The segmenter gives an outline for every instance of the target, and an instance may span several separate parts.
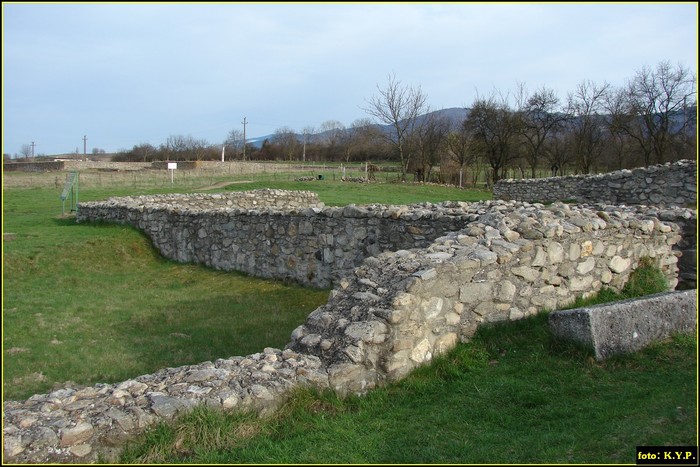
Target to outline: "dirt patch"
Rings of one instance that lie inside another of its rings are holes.
[[[253,183],[252,181],[246,180],[244,181],[235,181],[223,182],[219,182],[213,185],[198,188],[198,190],[212,190],[226,187],[227,186],[235,184],[240,184]]]
[[[183,338],[187,338],[187,339],[191,338],[191,336],[186,334],[180,333],[171,333],[170,336],[174,337]]]
[[[16,238],[16,234],[14,233],[3,233],[3,240],[4,242],[8,242],[13,240]]]
[[[34,372],[24,376],[18,377],[12,379],[12,385],[17,386],[28,384],[32,384],[39,383],[43,382],[47,380],[46,376],[39,372]]]
[[[13,347],[11,348],[6,350],[6,351],[9,355],[13,355],[19,353],[23,353],[29,351],[29,349],[25,348],[17,347]]]

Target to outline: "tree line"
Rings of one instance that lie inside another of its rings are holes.
[[[550,175],[614,170],[696,157],[696,74],[681,64],[673,66],[665,60],[654,67],[643,67],[622,87],[584,80],[563,98],[545,86],[530,92],[524,84],[518,84],[515,90],[504,93],[498,90],[476,97],[459,122],[449,118],[442,112],[430,112],[427,95],[418,86],[404,85],[391,74],[385,86],[377,86],[377,93],[367,101],[365,111],[369,118],[358,119],[348,127],[335,120],[326,121],[317,129],[307,126],[300,133],[288,127],[280,128],[259,146],[245,144],[242,132],[236,129],[230,131],[222,147],[190,136],[174,135],[158,147],[142,143],[115,156],[114,160],[133,161],[176,160],[220,160],[223,148],[226,160],[325,161],[331,162],[390,161],[397,165],[403,181],[412,175],[414,180],[446,182],[463,185],[484,177],[492,184],[505,176],[534,177],[543,171]]]

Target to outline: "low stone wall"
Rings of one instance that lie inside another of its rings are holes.
[[[688,207],[696,204],[697,178],[697,163],[692,160],[682,160],[675,163],[619,171],[603,174],[556,177],[543,179],[501,180],[494,187],[494,198],[499,199],[546,203],[565,200],[581,203],[601,203],[621,205],[646,205],[648,213],[664,221],[678,223],[681,227],[682,239],[676,247],[682,254],[680,262],[680,289],[697,288],[696,272],[697,268],[697,212],[689,209],[677,210],[673,207]]]
[[[48,394],[36,395],[23,402],[4,401],[3,426],[4,461],[12,463],[43,463],[94,462],[99,460],[117,463],[120,450],[127,439],[162,421],[168,421],[200,404],[223,409],[253,410],[263,413],[272,410],[284,401],[288,391],[299,385],[311,384],[322,388],[328,387],[326,370],[317,357],[300,355],[292,351],[267,348],[263,352],[243,357],[235,357],[193,365],[166,369],[116,384],[99,384],[92,387],[67,387]]]
[[[695,291],[683,291],[657,294],[636,299],[571,310],[558,311],[549,315],[549,326],[554,336],[581,344],[593,350],[597,360],[603,360],[613,355],[638,351],[652,343],[669,337],[674,333],[692,333],[696,332],[697,308]]]
[[[315,194],[308,192],[287,192],[280,190],[258,190],[244,193],[166,196],[160,195],[110,199],[104,202],[79,203],[77,221],[101,221],[128,224],[146,232],[163,256],[177,261],[201,263],[222,270],[237,270],[261,277],[289,280],[316,287],[327,287],[348,274],[366,258],[387,251],[424,247],[446,232],[457,231],[476,218],[478,214],[465,212],[461,203],[450,205],[434,205],[427,203],[410,206],[385,206],[381,205],[334,207],[324,207]]]
[[[673,247],[680,253],[679,264],[679,283],[677,287],[679,290],[692,289],[697,289],[697,211],[689,209],[670,207],[665,208],[653,207],[646,207],[645,211],[649,216],[656,217],[662,221],[678,224],[681,236],[681,240]]]
[[[59,171],[64,169],[65,165],[65,161],[47,161],[43,162],[25,162],[3,163],[3,170],[9,172],[15,171],[28,172],[46,172]]]
[[[197,260],[236,255],[231,239],[249,227],[244,238],[261,237],[266,245],[256,256],[248,252],[247,263],[264,262],[279,238],[287,246],[289,238],[316,242],[314,248],[301,248],[298,252],[344,269],[342,243],[354,238],[366,240],[367,249],[356,251],[362,264],[336,280],[327,304],[311,313],[305,323],[295,329],[285,350],[267,349],[258,354],[169,369],[117,384],[65,389],[19,401],[4,401],[4,449],[7,462],[88,462],[101,457],[113,461],[125,439],[160,421],[169,420],[199,404],[227,409],[240,407],[264,411],[273,409],[292,388],[302,385],[330,388],[343,394],[364,392],[387,381],[396,380],[462,341],[467,341],[481,323],[520,319],[544,308],[554,308],[606,286],[620,289],[641,257],[652,257],[674,287],[676,283],[678,253],[671,248],[680,238],[678,225],[665,223],[634,208],[600,206],[595,209],[557,204],[546,206],[515,202],[447,203],[397,207],[384,206],[325,208],[315,203],[313,195],[269,191],[253,198],[258,201],[286,196],[308,207],[282,211],[228,207],[229,195],[198,195],[208,209],[197,209],[169,198],[144,198],[80,204],[81,221],[104,220],[142,225],[159,244],[194,252]],[[196,248],[212,248],[218,255],[196,252]],[[373,248],[367,239],[376,239]]]
[[[668,225],[630,209],[602,206],[598,211],[559,203],[549,207],[524,203],[496,201],[465,206],[465,211],[479,214],[477,219],[462,230],[436,239],[428,248],[390,252],[368,259],[332,291],[328,303],[313,312],[305,323],[293,332],[290,348],[301,353],[315,355],[328,366],[330,387],[342,393],[363,392],[388,380],[399,380],[417,366],[452,348],[456,342],[469,340],[481,323],[513,320],[534,314],[541,309],[555,309],[569,303],[577,296],[590,294],[605,286],[620,290],[641,257],[652,257],[667,277],[670,288],[676,286],[677,256],[672,247],[680,238],[675,225]]]
[[[87,160],[88,161],[74,160],[65,161],[65,166],[66,170],[89,171],[93,170],[100,171],[138,171],[151,168],[151,162],[119,162],[105,161],[101,160],[97,161]]]
[[[604,174],[555,177],[542,179],[500,180],[494,185],[494,198],[500,199],[547,203],[557,201],[574,201],[580,203],[597,203],[635,205],[661,205],[685,207],[696,204],[697,178],[697,165],[695,160],[682,160],[677,162],[629,170],[622,170]]]
[[[164,170],[169,168],[168,164],[172,163],[176,163],[177,170],[194,170],[200,168],[202,162],[198,161],[155,161],[151,163],[151,168],[156,169],[160,169]]]

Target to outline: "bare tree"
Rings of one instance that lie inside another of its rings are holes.
[[[32,146],[29,144],[23,144],[20,149],[20,155],[24,156],[25,159],[31,158],[32,154]]]
[[[144,162],[152,160],[157,152],[157,149],[152,145],[148,143],[143,143],[134,146],[131,151],[134,156],[135,157]]]
[[[547,141],[545,154],[550,166],[551,175],[552,177],[564,175],[568,166],[574,163],[572,135],[568,128],[560,128],[555,130]]]
[[[196,139],[190,135],[186,136],[182,135],[170,135],[167,139],[164,145],[162,145],[161,150],[169,160],[203,160],[209,151],[210,153],[210,145],[205,139]]]
[[[242,153],[244,143],[242,130],[236,129],[232,129],[228,134],[226,140],[224,141],[224,145],[228,151],[229,149],[235,155]]]
[[[577,170],[583,173],[589,173],[594,166],[599,160],[603,150],[605,141],[603,131],[605,121],[601,114],[604,109],[604,104],[607,99],[607,94],[610,90],[610,85],[606,83],[599,85],[591,81],[584,81],[579,83],[575,91],[568,95],[567,110],[571,117],[569,127],[575,143],[574,150],[577,166]]]
[[[293,160],[299,146],[299,141],[294,130],[288,127],[281,127],[276,130],[272,139],[273,143],[279,146],[285,159],[290,161]]]
[[[417,128],[414,134],[414,138],[416,146],[416,179],[419,181],[430,181],[431,174],[434,167],[439,164],[441,152],[446,148],[447,141],[447,137],[450,127],[450,122],[444,117],[440,116],[436,113],[429,113]]]
[[[345,126],[340,122],[336,120],[327,120],[320,125],[320,133],[321,141],[326,151],[326,157],[329,161],[335,159],[335,155],[338,151],[341,140],[346,130]]]
[[[536,169],[542,162],[547,141],[556,130],[565,122],[567,117],[559,108],[559,99],[554,90],[543,87],[530,96],[525,95],[523,105],[520,113],[521,121],[521,135],[523,139],[525,159],[530,167],[532,177],[536,177]]]
[[[696,105],[696,75],[680,64],[674,68],[667,60],[659,63],[654,70],[644,66],[627,85],[628,113],[636,118],[630,120],[625,130],[638,144],[642,150],[647,165],[651,163],[650,156],[654,158],[656,163],[662,163],[672,158],[671,149],[675,140],[683,139],[689,127],[696,122],[696,112],[689,110]]]
[[[628,104],[627,93],[625,89],[617,89],[608,93],[604,104],[607,115],[606,121],[608,133],[608,148],[607,152],[612,162],[611,166],[618,170],[635,164],[631,150],[633,139],[629,136],[628,131],[631,127],[635,117],[629,114],[628,109]],[[650,159],[649,154],[645,154],[644,160]]]
[[[507,98],[492,93],[488,98],[476,98],[466,121],[468,131],[473,135],[473,147],[476,153],[482,156],[491,168],[491,180],[494,184],[501,178],[508,167],[518,156],[515,146],[516,138],[519,131],[519,120],[510,107]]]
[[[356,119],[341,135],[339,144],[343,153],[343,158],[346,163],[349,163],[352,156],[359,151],[369,152],[374,144],[382,138],[381,132],[370,118]]]
[[[335,146],[340,138],[340,134],[345,130],[345,126],[340,122],[336,120],[328,120],[323,122],[320,126],[319,131],[324,143],[328,146]]]
[[[426,104],[427,96],[421,91],[420,87],[402,86],[392,73],[389,77],[387,86],[383,89],[376,85],[380,95],[373,96],[369,102],[369,107],[363,110],[380,121],[380,122],[392,126],[392,131],[386,134],[387,139],[394,147],[398,153],[401,166],[402,181],[405,181],[411,159],[411,155],[406,146],[407,141],[414,130],[416,118],[428,110]]]
[[[472,148],[472,136],[469,125],[465,119],[457,128],[448,135],[447,141],[448,153],[459,165],[459,187],[463,188],[463,174],[465,166],[474,162],[475,158],[475,153]]]

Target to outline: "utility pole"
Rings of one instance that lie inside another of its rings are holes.
[[[35,149],[35,143],[36,142],[32,141],[31,146],[32,150],[31,148],[31,155],[32,159],[34,158],[35,154],[34,147]]]
[[[246,147],[246,126],[248,122],[246,118],[245,115],[242,123],[244,128],[243,131],[243,161],[247,160],[246,159],[245,155]]]
[[[87,137],[85,134],[83,138],[84,144],[84,156],[86,156],[86,147]]]
[[[305,128],[303,131],[303,161],[305,164],[305,158],[306,140],[307,131]]]

